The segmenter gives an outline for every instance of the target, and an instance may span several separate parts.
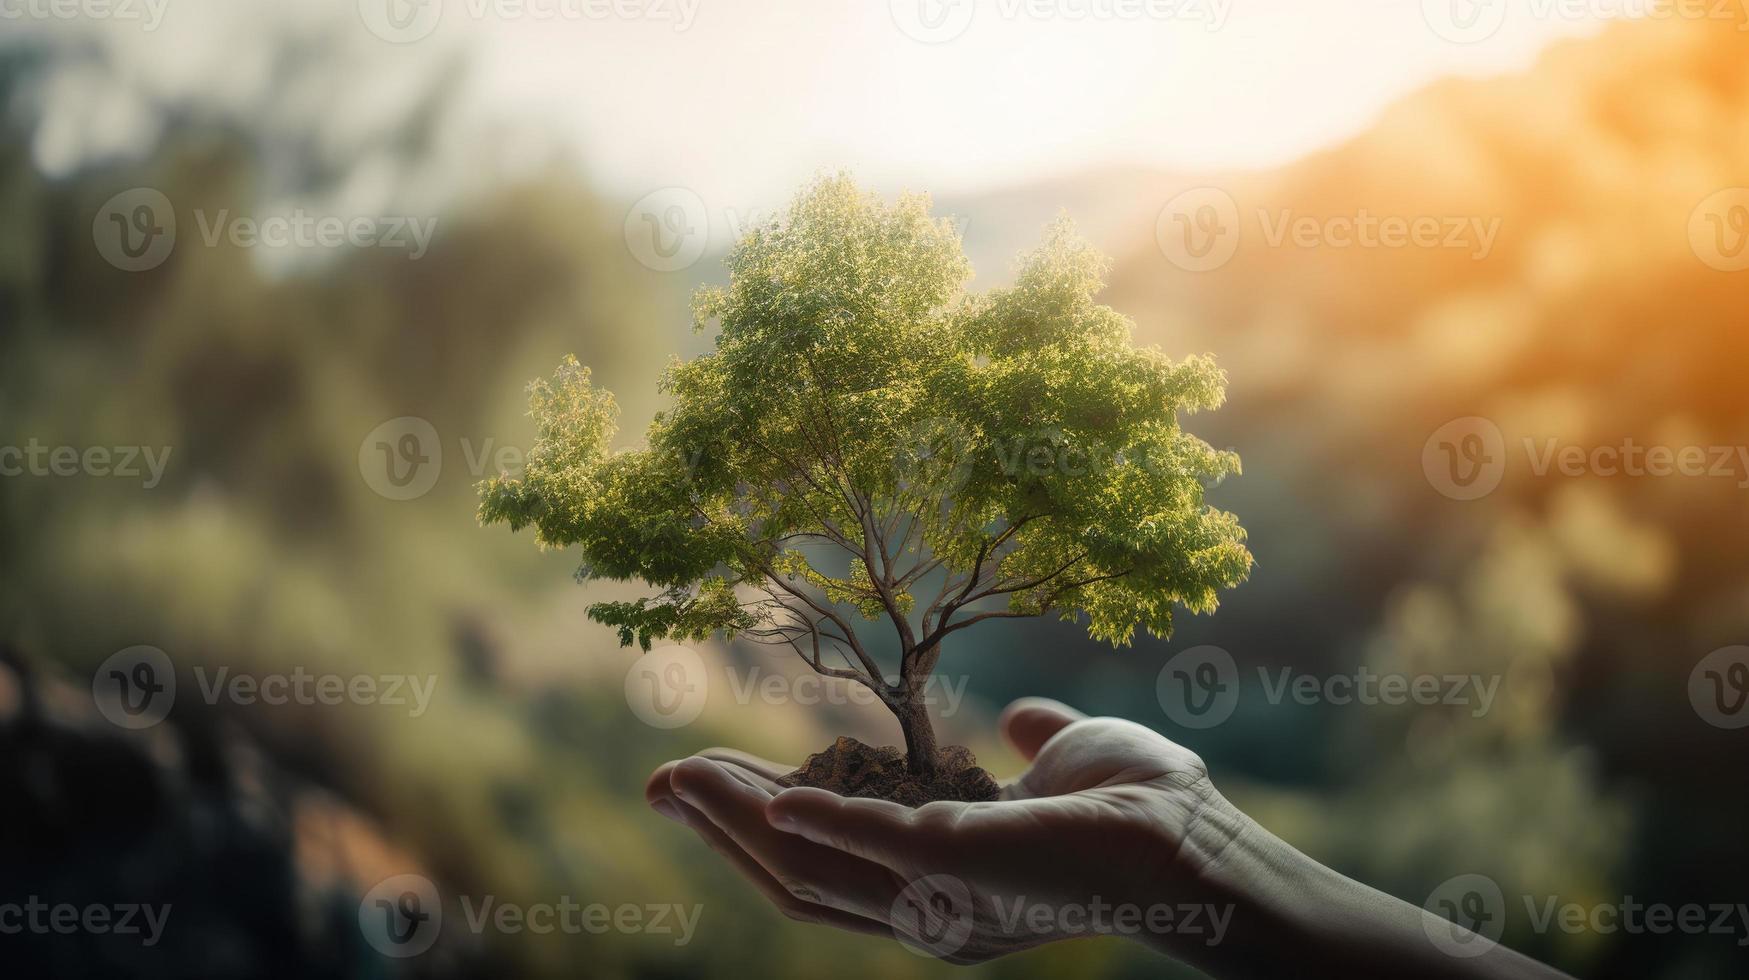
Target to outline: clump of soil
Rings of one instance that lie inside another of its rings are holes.
[[[854,738],[839,736],[830,748],[809,756],[801,768],[776,780],[783,787],[807,786],[824,789],[843,796],[883,799],[914,807],[935,801],[983,802],[996,800],[1001,792],[994,778],[977,764],[972,752],[963,746],[946,746],[937,750],[938,770],[934,779],[920,780],[909,772],[904,751],[894,746],[870,746]]]

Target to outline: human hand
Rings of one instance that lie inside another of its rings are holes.
[[[791,918],[900,939],[915,948],[957,963],[977,962],[1056,940],[1099,932],[1126,932],[1195,961],[1194,947],[1219,941],[1223,920],[1204,875],[1246,822],[1213,788],[1200,757],[1147,728],[1115,718],[1089,718],[1055,701],[1028,698],[1011,705],[999,722],[1004,736],[1031,765],[989,803],[935,802],[913,810],[887,801],[847,798],[812,788],[782,789],[774,780],[794,768],[720,748],[660,767],[650,778],[646,796],[656,810],[691,827]]]

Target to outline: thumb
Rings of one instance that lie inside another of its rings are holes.
[[[999,721],[999,727],[1007,740],[1029,762],[1033,760],[1046,742],[1069,724],[1087,717],[1080,712],[1058,701],[1042,698],[1030,697],[1016,700],[1003,711]]]

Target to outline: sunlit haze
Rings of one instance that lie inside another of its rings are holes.
[[[1443,75],[1523,71],[1552,40],[1597,31],[1598,16],[1514,5],[1491,34],[1474,42],[1452,41],[1429,24],[1444,1],[1367,0],[1325,5],[1168,0],[617,0],[631,17],[611,15],[607,0],[450,0],[412,40],[396,44],[367,29],[385,6],[413,16],[421,6],[404,0],[341,0],[292,8],[182,1],[161,4],[161,25],[149,35],[119,23],[106,25],[139,62],[142,85],[243,95],[268,77],[247,39],[266,20],[345,23],[338,35],[378,85],[351,91],[328,125],[343,137],[398,109],[395,80],[419,65],[467,64],[454,107],[465,131],[534,133],[571,146],[605,192],[630,199],[671,184],[692,188],[716,209],[764,209],[818,170],[848,168],[873,186],[963,193],[1112,165],[1190,172],[1277,165],[1358,132],[1388,103]],[[146,138],[112,97],[107,120],[92,120],[84,103],[85,142],[118,144]],[[53,170],[72,160],[77,139],[47,125],[37,147],[39,162]]]

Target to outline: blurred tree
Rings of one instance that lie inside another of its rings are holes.
[[[534,526],[541,545],[582,546],[581,578],[642,579],[663,590],[655,597],[591,605],[590,618],[618,628],[622,645],[670,637],[701,640],[718,631],[791,646],[819,674],[864,685],[899,718],[913,775],[933,777],[938,754],[923,692],[948,636],[992,618],[1087,614],[1094,638],[1127,645],[1137,626],[1168,636],[1175,602],[1200,613],[1216,607],[1218,590],[1244,580],[1252,562],[1236,517],[1204,504],[1204,486],[1240,469],[1238,458],[1180,430],[1176,413],[1220,405],[1226,379],[1207,357],[1177,362],[1131,344],[1129,320],[1095,301],[1105,261],[1060,222],[1023,265],[1016,286],[974,297],[960,294],[970,271],[950,223],[931,217],[926,197],[908,196],[889,208],[842,176],[822,179],[798,196],[785,218],[753,231],[729,256],[730,285],[701,291],[695,302],[697,324],[721,320],[716,352],[671,366],[662,383],[676,404],[654,419],[644,451],[610,453],[617,409],[574,358],[532,388],[531,410],[540,434],[523,476],[482,483],[481,521]],[[852,609],[864,619],[889,621],[900,647],[899,676],[891,682],[853,624]],[[1006,608],[977,608],[1005,596]]]

